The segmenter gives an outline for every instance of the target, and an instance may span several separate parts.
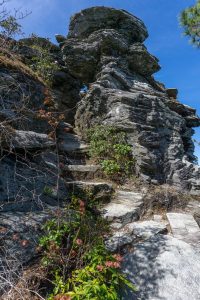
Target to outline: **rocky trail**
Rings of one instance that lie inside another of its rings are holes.
[[[167,212],[159,215],[155,213],[149,217],[148,208],[145,204],[145,196],[149,193],[148,188],[144,187],[138,191],[136,188],[124,190],[120,188],[113,188],[110,201],[102,205],[100,210],[103,217],[109,221],[111,229],[111,235],[106,241],[106,247],[112,252],[119,252],[124,254],[124,261],[122,269],[137,286],[138,292],[132,294],[129,290],[128,295],[122,295],[123,299],[159,300],[170,299],[179,300],[200,299],[199,277],[200,265],[200,253],[199,249],[200,237],[200,230],[199,226],[194,218],[193,214],[199,210],[199,203],[194,201],[188,202],[185,209],[177,209],[176,204]],[[84,173],[85,178],[96,179],[98,182],[98,173],[96,173],[99,167],[94,165],[78,165],[67,165],[66,170],[71,171],[74,179],[81,179]],[[87,183],[73,181],[72,185],[83,185]],[[92,183],[91,180],[89,184],[101,185],[107,183]]]
[[[110,251],[123,254],[124,258],[122,270],[137,287],[136,293],[121,291],[123,300],[200,300],[200,197],[200,169],[194,156],[193,127],[200,126],[200,119],[196,114],[196,110],[179,102],[177,88],[168,88],[154,79],[153,74],[160,69],[158,59],[149,53],[143,43],[148,36],[147,29],[142,21],[126,11],[103,7],[92,7],[74,15],[70,21],[68,37],[56,36],[59,45],[54,45],[42,38],[36,39],[43,47],[50,44],[52,57],[59,65],[59,71],[55,72],[51,87],[47,86],[27,69],[35,52],[31,46],[35,42],[33,37],[14,42],[16,51],[15,64],[6,57],[6,64],[1,62],[0,77],[0,224],[0,294],[20,276],[23,266],[28,267],[37,257],[38,241],[42,234],[42,226],[45,222],[58,214],[71,200],[73,195],[85,198],[90,197],[97,200],[99,204],[97,212],[110,223],[111,234],[105,237],[105,245]],[[105,126],[113,126],[125,132],[135,160],[135,182],[133,178],[125,184],[118,184],[104,176],[100,166],[88,159],[89,146],[85,141],[86,133],[89,128],[100,124]],[[88,92],[80,98],[80,89],[83,83],[87,84]],[[54,107],[45,105],[50,99]],[[52,139],[52,126],[54,130]]]
[[[155,214],[149,217],[148,212],[148,207],[145,206],[145,197],[149,190],[144,187],[139,192],[137,189],[129,190],[114,189],[110,201],[101,206],[101,212],[103,217],[112,223],[110,224],[112,232],[111,236],[106,241],[106,246],[110,251],[123,253],[124,257],[123,270],[136,285],[139,292],[122,296],[126,300],[130,299],[153,300],[175,299],[179,300],[200,299],[199,277],[200,265],[199,261],[200,257],[199,245],[200,241],[200,230],[199,226],[194,218],[193,214],[199,210],[199,203],[194,201],[188,202],[186,209],[176,209],[176,202],[169,212],[163,213],[160,215]],[[98,166],[91,165],[78,165],[78,168],[72,168],[69,164],[69,169],[74,171],[78,178],[82,177],[82,172],[88,171],[91,175],[85,177],[94,179]]]
[[[88,146],[74,133],[64,133],[58,139],[62,154],[60,158],[67,157],[66,164],[60,163],[60,172],[68,194],[82,195],[86,192],[102,203],[100,207],[100,211],[103,217],[110,222],[111,234],[105,242],[108,250],[123,253],[124,261],[122,269],[136,285],[140,291],[133,294],[124,295],[124,299],[150,300],[157,299],[189,299],[190,291],[195,299],[199,299],[200,292],[199,288],[200,254],[199,250],[200,234],[200,229],[193,216],[199,209],[199,202],[191,201],[185,210],[177,212],[176,205],[168,212],[161,215],[155,214],[149,216],[145,198],[149,194],[148,185],[140,189],[120,186],[103,180],[99,165],[91,165],[87,158],[87,152]],[[46,195],[42,203],[26,201],[7,201],[1,206],[0,219],[0,234],[4,242],[4,249],[8,249],[6,254],[20,265],[28,263],[36,254],[37,239],[40,235],[41,224],[53,216],[53,214],[67,199],[60,198],[60,206],[58,206],[57,194]],[[48,154],[45,164],[56,170],[55,157]]]
[[[165,215],[154,215],[149,218],[148,213],[148,208],[145,204],[145,198],[148,193],[148,188],[144,187],[139,190],[135,188],[118,187],[102,179],[102,175],[100,171],[100,166],[96,165],[91,165],[87,159],[87,152],[88,146],[73,132],[62,133],[58,138],[58,144],[60,148],[61,158],[66,157],[67,159],[66,163],[60,163],[61,178],[67,190],[67,194],[71,193],[80,195],[84,192],[89,192],[92,197],[103,203],[100,208],[101,215],[110,222],[112,235],[106,241],[106,247],[113,252],[121,252],[125,255],[125,259],[123,267],[123,272],[130,272],[134,282],[141,290],[138,298],[129,298],[131,299],[170,299],[151,296],[147,298],[146,291],[148,285],[144,284],[144,280],[149,280],[146,272],[148,268],[148,264],[152,264],[149,250],[150,244],[152,249],[157,245],[156,251],[154,259],[163,259],[161,255],[175,255],[183,241],[184,246],[179,254],[180,265],[187,259],[188,251],[198,257],[198,246],[200,239],[200,231],[199,227],[191,214],[186,211],[181,212],[169,212]],[[41,224],[48,220],[58,208],[58,195],[51,194],[45,196],[43,202],[9,200],[2,202],[0,216],[0,234],[4,242],[3,248],[7,251],[7,256],[12,257],[16,264],[27,263],[36,255],[37,239],[40,235]],[[162,272],[163,280],[167,281],[162,289],[162,295],[176,286],[177,266],[170,264],[172,280],[168,281],[169,271],[169,266],[164,263]],[[57,169],[55,157],[52,152],[47,151],[47,154],[43,156],[45,163],[52,171]],[[137,263],[140,264],[141,255],[145,256],[145,261],[147,269],[143,272],[144,265],[138,273],[137,267]],[[40,136],[35,136],[35,140],[31,139],[32,145],[38,148]],[[158,275],[155,279],[154,285],[159,287],[160,281],[159,268]],[[63,199],[61,194],[60,202],[61,208],[63,200],[67,202],[67,198]],[[181,277],[183,275],[187,266],[182,267]],[[155,290],[148,287],[149,293]],[[194,288],[199,292],[199,287],[195,286]],[[157,265],[153,266],[155,273]],[[192,203],[193,212],[195,203]],[[198,269],[198,263],[194,268]],[[132,265],[133,269],[129,270]],[[126,295],[124,299],[128,299]]]

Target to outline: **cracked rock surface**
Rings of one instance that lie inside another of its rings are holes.
[[[127,131],[129,142],[133,147],[133,154],[136,159],[136,165],[137,173],[144,181],[156,183],[169,183],[188,190],[195,194],[199,194],[200,180],[200,168],[195,165],[194,146],[192,139],[194,132],[193,127],[200,126],[200,120],[194,109],[177,101],[177,89],[167,89],[153,78],[152,74],[160,69],[158,59],[151,55],[143,44],[148,35],[146,27],[142,21],[125,11],[104,7],[94,7],[82,11],[74,16],[71,20],[69,33],[67,39],[62,44],[63,59],[71,74],[81,81],[86,83],[90,86],[89,91],[79,104],[75,118],[76,127],[79,134],[85,136],[86,129],[96,124],[113,125]]]

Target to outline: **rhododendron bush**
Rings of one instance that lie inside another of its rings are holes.
[[[94,213],[96,204],[94,200],[85,200],[77,198],[73,196],[71,203],[64,209],[58,211],[56,217],[45,224],[44,229],[46,233],[40,240],[40,249],[43,255],[43,264],[46,269],[52,284],[52,291],[47,300],[79,300],[86,299],[97,300],[104,299],[116,300],[120,299],[119,291],[124,285],[134,290],[135,288],[120,271],[121,263],[124,259],[119,253],[115,254],[109,253],[104,246],[104,240],[109,234],[109,224],[98,215]]]

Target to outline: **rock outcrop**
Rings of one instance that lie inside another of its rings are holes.
[[[138,292],[126,299],[181,299],[190,299],[188,279],[192,278],[193,298],[198,299],[200,292],[197,280],[200,266],[197,262],[199,258],[199,215],[200,205],[197,197],[186,204],[181,197],[170,195],[169,186],[158,187],[161,192],[150,193],[155,187],[146,184],[140,185],[132,181],[119,188],[110,183],[102,180],[101,166],[87,163],[88,146],[85,139],[87,129],[96,124],[113,125],[127,132],[128,140],[133,148],[133,154],[136,159],[136,173],[147,183],[168,183],[200,195],[200,168],[195,164],[194,147],[192,136],[194,132],[193,127],[200,125],[200,121],[194,109],[178,102],[176,88],[167,89],[151,76],[160,69],[157,58],[149,53],[143,43],[148,36],[147,30],[142,21],[125,11],[102,7],[95,7],[81,11],[71,19],[68,37],[56,35],[59,46],[54,45],[48,40],[37,37],[37,46],[50,48],[50,59],[58,64],[59,68],[53,74],[50,87],[30,67],[34,57],[38,52],[34,37],[17,41],[11,40],[12,52],[0,48],[0,110],[0,296],[16,284],[19,278],[24,265],[29,265],[38,254],[38,241],[42,233],[41,226],[47,220],[58,215],[62,218],[63,208],[67,209],[72,194],[84,200],[89,197],[101,204],[99,209],[91,210],[111,222],[111,230],[105,241],[106,247],[112,252],[118,251],[126,254],[122,269],[139,288]],[[190,215],[177,214],[158,215],[151,219],[152,214],[165,211],[183,210],[183,202]],[[89,86],[89,90],[83,98],[78,94],[83,83]],[[166,216],[171,224],[171,232],[167,225]],[[178,221],[180,228],[172,228]],[[195,213],[197,222],[192,218]],[[162,187],[167,189],[162,193]]]
[[[129,142],[133,147],[133,154],[137,161],[136,166],[136,173],[147,182],[158,183],[168,183],[189,190],[193,193],[200,194],[200,168],[195,165],[194,146],[192,139],[194,132],[192,128],[200,125],[200,120],[194,109],[177,101],[177,89],[167,89],[153,78],[152,74],[158,71],[160,67],[157,59],[149,53],[143,43],[148,35],[147,30],[142,21],[125,11],[102,7],[94,7],[82,11],[74,16],[71,20],[68,38],[61,43],[63,59],[72,75],[90,86],[89,91],[79,104],[75,118],[76,127],[79,134],[84,136],[86,129],[96,124],[113,125],[125,130],[128,134]]]

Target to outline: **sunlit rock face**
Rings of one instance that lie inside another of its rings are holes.
[[[143,43],[148,36],[147,29],[141,20],[125,11],[104,7],[94,7],[82,11],[71,18],[68,37],[62,45],[63,58],[71,74],[82,82],[89,84],[90,88],[86,96],[81,100],[76,113],[75,122],[78,133],[84,136],[87,129],[95,124],[113,125],[123,129],[127,132],[129,141],[133,148],[133,154],[137,159],[136,167],[138,175],[146,181],[156,183],[169,183],[187,189],[194,193],[200,193],[200,169],[195,164],[194,147],[192,139],[194,131],[191,127],[200,126],[200,120],[196,115],[195,110],[177,101],[173,95],[173,88],[169,91],[152,77],[152,74],[160,70],[158,59],[149,53]]]

